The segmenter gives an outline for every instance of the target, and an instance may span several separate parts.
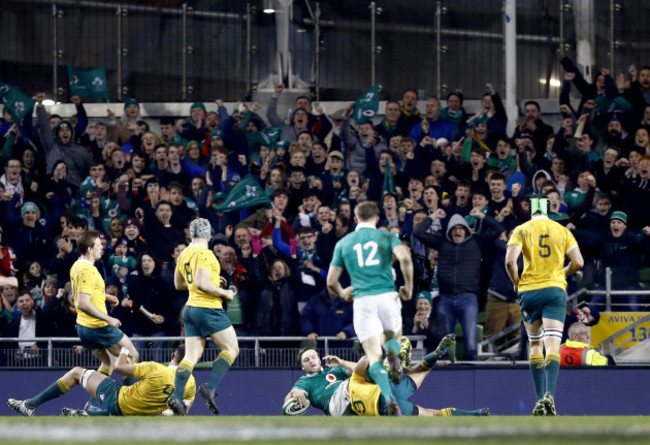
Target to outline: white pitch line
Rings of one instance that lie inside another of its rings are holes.
[[[542,434],[548,437],[597,437],[607,433],[629,438],[647,438],[650,434],[650,425],[640,425],[620,427],[605,424],[595,430],[593,425],[586,426],[572,425],[566,428],[553,422],[534,426],[526,425],[513,425],[507,426],[502,424],[465,426],[410,426],[398,425],[390,426],[364,425],[362,421],[349,427],[338,424],[327,427],[306,425],[286,426],[277,426],[268,421],[255,425],[244,422],[227,422],[216,424],[212,422],[188,422],[187,427],[177,421],[169,423],[138,421],[134,420],[125,423],[100,424],[90,423],[84,427],[82,422],[71,423],[50,421],[35,423],[0,422],[0,439],[15,441],[59,441],[63,442],[126,441],[175,441],[182,442],[221,440],[242,441],[265,440],[286,440],[299,438],[303,441],[308,440],[364,439],[377,438],[387,439],[424,438],[478,438],[530,436],[536,434]]]

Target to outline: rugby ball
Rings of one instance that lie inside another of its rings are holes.
[[[310,403],[308,399],[306,401],[306,406],[301,407],[295,398],[291,398],[285,402],[282,408],[283,415],[294,416],[302,415],[310,408]]]

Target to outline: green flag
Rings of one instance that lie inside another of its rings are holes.
[[[387,194],[391,194],[395,193],[395,184],[394,177],[391,170],[390,163],[387,156],[385,163],[385,167],[384,180],[382,188],[382,198]]]
[[[12,85],[0,82],[0,97],[7,110],[11,115],[14,122],[20,124],[26,115],[31,112],[35,104],[34,101],[23,93],[16,87]]]
[[[372,118],[376,115],[379,107],[379,85],[377,82],[359,98],[355,101],[354,108],[354,117],[355,123],[359,124],[359,123]]]
[[[249,174],[237,183],[221,204],[214,209],[218,212],[230,212],[262,204],[271,204],[271,200],[253,176]]]
[[[274,144],[279,138],[281,134],[283,126],[279,126],[277,127],[269,127],[257,132],[253,133],[250,137],[252,142],[259,145],[265,146],[269,148],[273,148]]]
[[[109,99],[108,88],[105,69],[103,67],[90,70],[81,70],[74,68],[68,63],[68,73],[70,89],[70,95],[88,98]]]

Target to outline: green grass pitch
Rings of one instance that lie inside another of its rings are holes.
[[[5,417],[0,420],[0,443],[28,443],[32,445],[44,443],[88,444],[131,443],[155,443],[159,445],[178,443],[200,443],[239,444],[243,443],[284,444],[316,444],[333,443],[358,444],[434,444],[439,445],[469,443],[485,445],[500,444],[624,444],[650,444],[650,418],[638,416],[620,417],[530,417],[498,416],[475,418],[434,418],[412,417],[403,418],[313,417],[265,417],[257,416],[225,417],[200,417],[146,418],[124,417],[98,418],[61,418],[45,417]]]

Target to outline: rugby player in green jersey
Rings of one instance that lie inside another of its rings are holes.
[[[357,363],[344,360],[332,355],[323,357],[328,363],[324,369],[318,352],[312,347],[305,347],[298,352],[298,360],[306,374],[297,381],[285,398],[285,404],[293,399],[297,405],[295,412],[304,412],[300,408],[313,405],[328,415],[337,416],[347,415],[382,416],[390,415],[385,397],[380,391],[377,385],[367,381],[368,360],[365,356]],[[481,416],[490,414],[488,408],[466,411],[448,407],[440,410],[418,406],[407,400],[421,385],[438,359],[445,354],[448,348],[454,344],[455,336],[449,333],[441,342],[435,351],[425,356],[420,363],[406,370],[404,378],[397,384],[391,382],[391,387],[403,414],[415,416]]]
[[[404,300],[411,299],[413,288],[413,264],[408,249],[402,245],[397,236],[389,232],[379,230],[375,227],[379,217],[379,210],[376,202],[366,201],[355,207],[355,221],[357,225],[355,231],[342,238],[336,245],[327,277],[327,286],[332,293],[347,301],[353,301],[355,331],[369,362],[368,375],[376,383],[386,400],[387,409],[391,415],[401,415],[400,408],[391,388],[390,380],[397,384],[401,378],[402,368],[398,356],[400,347],[399,340],[402,330],[401,307],[400,297]],[[394,280],[392,266],[393,254],[399,263],[404,279],[404,285],[397,291]],[[344,289],[338,281],[344,269],[348,272],[352,285]],[[382,341],[385,337],[386,341],[385,347],[389,366],[388,374],[382,363]]]

